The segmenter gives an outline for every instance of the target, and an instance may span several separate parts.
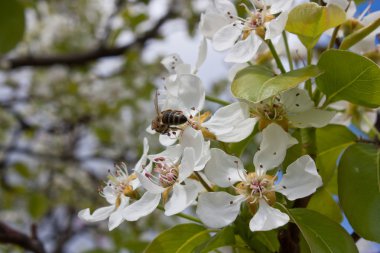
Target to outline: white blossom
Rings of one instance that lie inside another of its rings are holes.
[[[200,194],[198,201],[197,214],[202,221],[210,227],[217,228],[226,226],[234,221],[239,213],[241,204],[245,202],[254,214],[249,225],[251,231],[265,231],[273,229],[286,224],[289,220],[288,215],[272,207],[276,200],[275,192],[278,192],[286,196],[289,200],[293,200],[307,196],[313,193],[316,189],[322,185],[322,179],[318,174],[313,160],[307,155],[301,157],[291,164],[289,166],[279,182],[276,181],[276,176],[267,175],[266,172],[279,166],[285,158],[286,149],[295,144],[297,141],[276,124],[272,124],[263,130],[263,139],[259,150],[254,157],[255,172],[246,172],[243,167],[242,162],[236,157],[226,154],[223,150],[215,149],[211,150],[211,158],[205,169],[205,173],[210,180],[221,187],[233,187],[237,195],[233,195],[225,192],[210,192]]]

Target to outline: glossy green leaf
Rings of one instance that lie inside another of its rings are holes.
[[[290,218],[299,228],[310,249],[310,253],[357,253],[358,251],[352,238],[340,225],[323,215],[317,212],[303,208],[297,208],[295,209],[289,209]]]
[[[342,100],[346,100],[352,103],[368,107],[376,107],[380,106],[380,69],[378,65],[367,58],[348,51],[336,50],[328,50],[322,54],[318,63],[318,67],[325,72],[315,79],[319,89],[326,95],[329,102],[332,102]]]
[[[318,67],[312,65],[292,71],[273,77],[272,78],[272,73],[264,69],[254,66],[244,69],[237,74],[232,84],[231,89],[234,96],[238,98],[247,100],[254,103],[259,102],[275,95],[281,92],[295,87],[299,84],[309,79],[317,76],[321,73]]]
[[[0,55],[5,53],[13,49],[16,45],[23,37],[25,26],[24,9],[20,2],[16,0],[10,1],[0,1]]]
[[[224,229],[217,233],[212,237],[204,243],[200,245],[195,248],[194,253],[207,253],[224,246],[231,246],[235,244],[235,238],[234,231],[233,227],[228,226],[230,227],[225,227]]]
[[[380,149],[374,145],[368,144],[355,144],[348,148],[344,153],[340,161],[338,169],[338,190],[340,203],[346,216],[356,233],[368,240],[380,242]]]
[[[237,73],[231,87],[232,94],[236,97],[240,99],[244,99],[248,101],[255,102],[260,101],[258,93],[264,83],[268,80],[274,76],[273,72],[264,67],[260,66],[251,66],[242,70]]]
[[[319,172],[325,185],[330,181],[337,167],[338,159],[344,149],[356,142],[357,138],[347,127],[340,125],[330,125],[316,130],[316,137],[317,155],[316,164]]]
[[[278,252],[280,247],[280,245],[277,237],[278,231],[276,230],[269,230],[271,231],[266,231],[254,232],[253,235],[254,240],[256,240],[260,242],[264,245],[265,245],[267,249],[268,249],[272,252]]]
[[[316,211],[324,215],[338,223],[339,223],[343,220],[342,212],[338,204],[333,198],[332,194],[324,187],[322,187],[317,190],[315,194],[313,194],[309,202],[307,207],[308,209]]]
[[[306,48],[312,49],[318,41],[323,32],[327,31],[329,29],[337,26],[343,23],[346,19],[346,15],[344,11],[339,7],[335,5],[324,6],[320,6],[315,3],[305,3],[297,6],[290,11],[287,22],[286,26],[286,30],[297,35]]]
[[[188,224],[181,224],[171,228],[163,232],[156,237],[147,247],[144,252],[147,253],[158,253],[156,252],[165,253],[190,253],[199,245],[205,242],[210,238],[209,231],[204,227],[200,225],[190,223]]]

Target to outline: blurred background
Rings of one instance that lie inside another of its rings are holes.
[[[112,232],[107,231],[107,221],[91,224],[84,223],[77,218],[78,210],[89,207],[93,210],[106,204],[97,191],[104,183],[108,170],[112,169],[115,162],[125,161],[132,168],[142,152],[142,141],[145,136],[149,137],[152,152],[159,151],[160,147],[156,137],[148,135],[145,130],[154,116],[153,97],[154,91],[163,84],[162,77],[166,74],[159,62],[165,56],[171,53],[178,53],[186,63],[196,63],[198,45],[201,39],[198,30],[199,15],[207,8],[208,0],[58,0],[1,0],[0,5],[0,29],[8,30],[9,36],[0,37],[0,252],[25,252],[17,244],[40,253],[81,252],[91,253],[120,252],[142,252],[147,243],[159,232],[179,222],[177,217],[165,217],[160,210],[137,222],[124,223]],[[199,74],[206,87],[208,94],[232,101],[227,80],[229,66],[223,62],[223,54],[215,52],[209,46],[208,57]],[[10,234],[19,236],[20,241],[4,244]],[[371,11],[377,10],[380,1],[374,0]],[[29,239],[33,244],[22,245],[23,239]],[[373,247],[362,242],[364,250]],[[367,4],[361,4],[362,11]]]

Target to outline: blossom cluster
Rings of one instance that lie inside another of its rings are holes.
[[[298,87],[287,90],[257,103],[242,101],[235,102],[220,108],[214,112],[204,111],[205,89],[197,73],[206,58],[207,52],[207,40],[211,41],[213,48],[219,51],[229,50],[225,62],[244,63],[251,61],[259,52],[267,50],[267,40],[276,44],[284,30],[289,13],[296,3],[289,0],[251,0],[251,7],[244,5],[247,17],[240,17],[233,3],[228,0],[214,0],[206,12],[201,15],[200,30],[204,37],[200,44],[198,58],[195,66],[188,65],[176,54],[168,56],[161,61],[168,73],[164,80],[164,87],[156,92],[156,110],[157,116],[147,130],[151,134],[158,134],[160,142],[164,147],[162,152],[150,155],[148,141],[144,138],[144,150],[142,156],[133,169],[128,170],[126,164],[116,165],[116,172],[110,173],[108,181],[100,193],[110,205],[97,209],[92,214],[88,208],[79,212],[79,217],[85,221],[94,222],[109,218],[109,229],[112,230],[124,221],[135,221],[151,213],[158,207],[163,208],[167,216],[178,214],[192,205],[196,205],[196,214],[204,224],[212,228],[221,228],[234,222],[241,210],[241,206],[245,205],[252,215],[249,225],[250,231],[268,231],[284,225],[289,221],[289,216],[275,207],[276,200],[282,196],[291,201],[308,196],[322,186],[322,181],[312,157],[306,154],[301,156],[285,168],[282,166],[289,148],[297,144],[298,140],[290,135],[298,128],[317,128],[325,126],[336,116],[336,112],[317,108],[306,90]],[[248,155],[253,159],[254,171],[245,168],[240,158],[219,148],[226,144],[241,142],[253,134],[256,126],[261,140],[257,152]],[[344,9],[348,7],[346,0],[330,1],[326,4],[336,4]],[[352,1],[350,8],[356,7]]]

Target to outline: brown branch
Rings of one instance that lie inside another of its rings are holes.
[[[43,67],[55,65],[68,65],[68,66],[84,64],[98,59],[106,57],[110,57],[122,55],[127,51],[135,47],[142,47],[146,44],[148,40],[158,37],[159,33],[159,30],[164,23],[170,19],[176,17],[173,9],[175,4],[172,2],[171,7],[165,16],[159,19],[156,23],[152,28],[136,38],[134,41],[129,44],[123,46],[117,47],[107,47],[102,45],[97,48],[84,52],[72,53],[65,55],[37,56],[32,56],[32,55],[24,57],[7,59],[4,65],[9,69],[15,69],[28,66],[35,67]]]
[[[39,240],[37,236],[37,230],[36,225],[32,225],[31,230],[31,236],[29,236],[10,227],[4,223],[0,221],[0,243],[17,245],[18,246],[26,250],[28,250],[37,253],[44,253],[46,252],[43,246],[43,244]]]

